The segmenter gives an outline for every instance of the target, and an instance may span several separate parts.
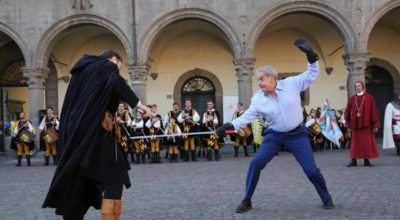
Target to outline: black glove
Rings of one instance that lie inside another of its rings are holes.
[[[305,53],[306,53],[308,61],[311,64],[317,61],[319,58],[317,54],[313,49],[309,43],[303,39],[296,39],[294,43],[299,49]]]
[[[216,136],[217,134],[218,138],[222,138],[226,136],[226,135],[225,131],[228,130],[235,130],[233,124],[229,122],[225,123],[224,122],[223,126],[216,129]]]

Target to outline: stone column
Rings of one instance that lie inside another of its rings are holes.
[[[36,144],[40,143],[39,142],[39,133],[40,133],[38,129],[39,125],[39,110],[45,109],[45,80],[49,72],[49,68],[33,68],[25,67],[21,69],[24,78],[26,78],[28,84],[29,96],[29,119],[36,131]]]
[[[142,103],[147,104],[146,99],[146,84],[147,78],[149,74],[150,66],[148,63],[135,63],[137,64],[133,64],[127,65],[131,80],[131,87]]]
[[[347,69],[349,72],[347,80],[347,87],[348,97],[349,97],[355,94],[354,85],[357,81],[361,80],[365,82],[365,70],[370,59],[370,53],[350,53],[343,55],[344,62],[347,67]]]
[[[238,94],[239,102],[242,102],[245,108],[248,108],[251,98],[253,94],[252,85],[252,79],[254,66],[255,62],[255,58],[249,58],[245,57],[247,58],[243,58],[237,59],[235,61],[235,67],[238,85]]]

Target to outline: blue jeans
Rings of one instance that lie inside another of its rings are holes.
[[[245,198],[250,199],[252,197],[259,179],[261,170],[266,166],[277,153],[281,146],[285,146],[295,157],[297,161],[303,169],[308,178],[316,189],[323,203],[326,203],[330,198],[329,192],[328,192],[324,178],[316,166],[310,142],[308,130],[303,125],[288,132],[277,132],[271,129],[266,129],[264,139],[259,150],[255,156],[250,162],[246,182],[246,187]]]

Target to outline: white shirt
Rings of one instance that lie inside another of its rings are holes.
[[[192,118],[193,117],[191,120],[195,122],[199,122],[200,118],[199,115],[196,110],[193,109],[193,114]],[[184,119],[184,117],[183,117],[185,113],[184,110],[183,110],[180,115],[179,115],[177,119],[179,123],[183,123]]]
[[[164,122],[164,126],[165,126],[169,123],[170,119],[169,115],[170,111],[166,114]],[[181,111],[180,110],[176,111],[179,112],[178,117],[181,113]]]
[[[298,126],[303,120],[300,92],[306,90],[317,78],[319,74],[319,65],[318,61],[312,64],[308,64],[308,69],[304,72],[296,76],[286,78],[286,79],[277,81],[277,85],[275,90],[278,98],[276,99],[265,93],[260,91],[253,95],[250,106],[245,112],[245,113],[238,118],[232,121],[235,131],[245,126],[256,118],[258,114],[265,118],[269,126],[269,128],[279,132],[286,132],[291,130]]]
[[[207,111],[211,111],[214,112],[214,116],[213,123],[214,125],[218,125],[218,123],[219,123],[217,114],[215,113],[215,109],[211,109],[213,110],[206,110],[203,114],[203,118],[202,123],[205,124],[209,122],[206,117]]]
[[[152,123],[152,120],[150,119],[145,123],[147,124],[145,124],[147,128],[151,128],[153,126],[155,128],[160,128],[161,126],[161,120],[156,121],[158,122]]]
[[[39,126],[39,130],[43,131],[45,128],[45,121],[47,116],[45,116],[41,122]],[[54,127],[56,130],[59,130],[59,121],[60,120],[56,119],[56,123]]]
[[[13,135],[15,137],[17,136],[20,129],[18,127],[19,121],[17,121],[16,124]],[[27,131],[32,133],[33,132],[33,128],[30,122],[28,120],[27,124],[28,122],[28,126]],[[22,127],[21,128],[22,130]]]
[[[172,130],[168,129],[170,128],[168,125],[166,130],[165,128],[164,134],[171,134],[180,135],[181,134],[181,130],[179,126],[176,124],[175,123],[176,129],[176,133],[172,133]]]
[[[144,127],[144,123],[143,119],[138,122],[135,121],[137,120],[133,120],[131,124],[131,127],[134,128],[138,128],[139,129]]]

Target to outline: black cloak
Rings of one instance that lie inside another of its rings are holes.
[[[117,65],[103,57],[84,55],[70,71],[72,76],[66,94],[61,112],[59,133],[57,146],[61,156],[46,198],[43,204],[43,208],[48,207],[56,208],[56,214],[62,215],[72,213],[78,207],[86,212],[88,207],[93,206],[99,210],[104,186],[108,184],[124,184],[128,188],[130,184],[128,172],[130,168],[120,146],[116,142],[114,132],[106,132],[100,124],[106,111],[114,114],[120,100],[127,102],[131,107],[135,107],[139,101],[135,94],[120,75]]]

